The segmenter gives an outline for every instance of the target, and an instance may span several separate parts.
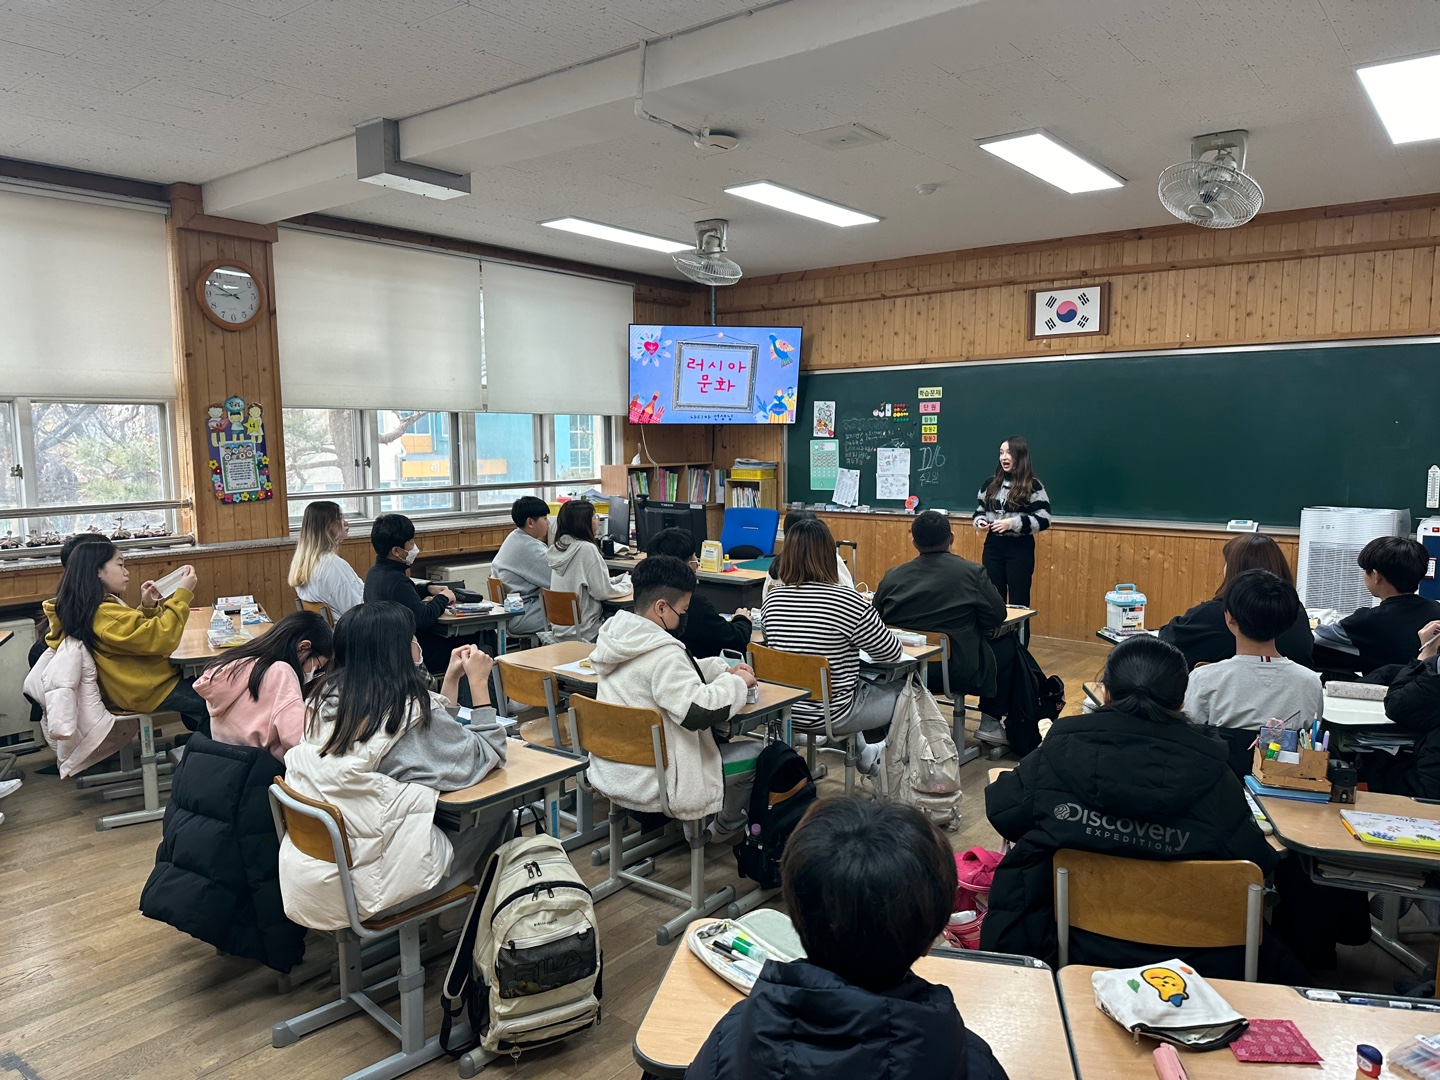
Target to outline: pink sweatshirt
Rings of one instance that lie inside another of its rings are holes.
[[[254,661],[248,660],[227,665],[216,672],[206,671],[195,682],[194,689],[206,701],[211,719],[211,735],[217,742],[265,747],[275,758],[283,760],[285,752],[303,740],[305,709],[299,680],[290,666],[283,662],[273,663],[262,678],[258,702],[249,694],[248,681]]]

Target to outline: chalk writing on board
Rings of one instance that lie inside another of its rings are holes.
[[[946,460],[938,443],[932,445],[928,445],[920,447],[920,462],[916,470],[916,487],[938,486],[941,482],[941,469]]]
[[[841,446],[841,464],[852,469],[867,468],[874,464],[876,451],[883,447],[907,447],[911,445],[910,424],[897,425],[893,420],[864,417],[851,417],[840,420],[839,431]]]

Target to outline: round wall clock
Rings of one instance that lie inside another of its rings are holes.
[[[198,278],[195,289],[195,296],[204,315],[214,324],[224,330],[241,330],[253,324],[265,310],[266,300],[263,284],[253,270],[239,260],[225,259],[209,263]]]

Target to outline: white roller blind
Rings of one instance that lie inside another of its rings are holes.
[[[372,242],[284,229],[274,249],[276,307],[283,403],[288,407],[477,411],[483,408],[481,366],[481,286],[478,260]]]
[[[0,190],[0,394],[43,398],[174,399],[175,389],[168,257],[163,214],[140,209]]]
[[[623,414],[626,410],[628,327],[633,319],[633,286],[485,261],[483,269],[485,292],[485,337],[489,410],[496,413]]]

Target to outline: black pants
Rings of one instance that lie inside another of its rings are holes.
[[[1035,539],[1032,534],[1010,538],[986,536],[981,562],[1006,604],[1030,607],[1031,587],[1035,565]]]
[[[170,711],[179,713],[186,728],[192,732],[200,731],[208,736],[210,729],[210,719],[206,703],[193,688],[194,679],[182,677],[174,688],[152,712]]]

